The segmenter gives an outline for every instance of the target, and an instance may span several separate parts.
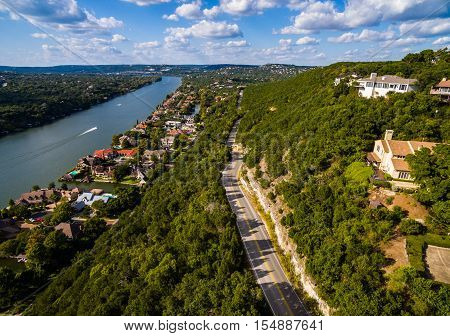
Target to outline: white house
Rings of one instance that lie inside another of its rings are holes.
[[[418,150],[425,147],[431,150],[437,145],[436,143],[415,141],[406,141],[392,140],[393,132],[392,130],[387,130],[385,134],[384,140],[376,140],[374,147],[373,152],[368,153],[367,157],[368,161],[381,170],[396,179],[413,180],[410,175],[411,170],[408,163],[405,159],[407,155],[414,154]]]
[[[367,98],[376,97],[385,97],[387,93],[392,92],[403,93],[413,91],[415,90],[416,79],[406,79],[401,77],[389,75],[381,76],[377,76],[377,73],[371,73],[370,77],[361,79],[358,80],[358,86],[359,94],[363,97]]]

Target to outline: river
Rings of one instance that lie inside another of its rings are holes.
[[[91,153],[96,149],[106,148],[110,146],[112,135],[123,132],[133,127],[137,120],[144,120],[154,110],[155,106],[162,102],[168,94],[176,90],[181,85],[181,77],[163,77],[162,80],[83,111],[78,112],[49,124],[0,138],[0,208],[6,206],[9,199],[15,199],[22,193],[30,190],[33,185],[47,186],[49,182],[55,181],[69,169],[74,166],[79,158]],[[96,127],[97,129],[84,134],[83,133]]]

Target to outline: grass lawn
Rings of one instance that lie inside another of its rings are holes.
[[[345,171],[344,176],[350,181],[354,183],[361,184],[366,183],[370,177],[374,174],[372,167],[366,165],[365,163],[361,162],[354,162],[348,166]]]
[[[442,236],[434,234],[427,234],[423,235],[414,236],[412,235],[407,237],[407,242],[406,247],[410,264],[420,272],[424,272],[427,270],[425,268],[424,255],[427,245],[432,245],[441,247],[450,248],[450,237],[446,236]]]

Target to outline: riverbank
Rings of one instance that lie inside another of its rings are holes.
[[[0,88],[0,137],[21,132],[31,128],[42,126],[108,101],[122,95],[130,93],[145,86],[161,81],[161,77],[153,76],[98,75],[70,75],[30,74],[22,75],[10,73],[0,73],[0,78],[3,84]]]
[[[99,148],[110,146],[112,135],[122,132],[134,126],[137,120],[142,120],[148,117],[149,113],[165,99],[167,95],[175,91],[181,84],[181,77],[163,77],[161,81],[144,87],[122,96],[117,97],[107,102],[76,113],[47,125],[29,129],[23,132],[10,135],[0,138],[0,151],[4,157],[0,165],[0,207],[6,206],[10,198],[15,199],[22,193],[28,190],[34,185],[46,186],[49,182],[57,180],[61,174],[69,169],[77,159]],[[82,135],[85,131],[97,127],[96,130]]]

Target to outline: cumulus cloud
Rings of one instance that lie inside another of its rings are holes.
[[[133,3],[139,6],[148,6],[156,4],[167,3],[171,1],[172,0],[121,0],[125,2]]]
[[[127,40],[128,39],[124,36],[119,34],[114,34],[111,41],[115,43],[116,42],[122,42]]]
[[[149,42],[145,42],[135,43],[134,46],[137,49],[142,49],[155,48],[160,46],[160,43],[157,41],[147,41]]]
[[[305,36],[300,38],[296,41],[297,46],[298,45],[312,45],[319,44],[319,40],[318,39],[307,36]]]
[[[45,39],[49,37],[48,34],[42,33],[35,33],[31,34],[32,37],[38,39]]]
[[[450,34],[450,18],[436,18],[438,19],[427,20],[415,22],[415,21],[403,23],[399,26],[399,30],[401,34],[411,34],[415,36],[422,37],[426,37],[440,35],[446,35]]]
[[[182,5],[176,8],[175,13],[177,16],[182,17],[188,19],[199,19],[203,17],[203,13],[201,9],[201,2],[197,1],[198,2],[188,3],[182,4]]]
[[[171,21],[178,21],[179,19],[177,15],[175,14],[171,14],[169,15],[165,14],[161,17],[164,19]]]
[[[442,45],[449,44],[450,42],[450,37],[446,36],[444,37],[438,38],[437,40],[433,41],[432,45]]]
[[[387,42],[381,43],[382,47],[399,47],[412,45],[419,44],[426,42],[427,40],[426,38],[412,37],[406,37],[402,38],[399,38],[395,40],[385,41]]]
[[[32,0],[3,0],[5,5],[2,8],[3,11],[7,11],[28,21],[36,25],[40,25],[45,27],[77,33],[110,29],[123,26],[123,22],[113,17],[102,17],[98,18],[87,10],[79,7],[77,1],[73,0],[61,0],[57,1],[51,0],[42,0],[38,1]]]
[[[387,20],[395,20],[402,21],[418,19],[428,14],[434,17],[445,16],[448,11],[449,5],[446,0],[430,0],[426,1],[408,0],[350,0],[346,2],[343,11],[339,11],[333,2],[329,1],[320,1],[314,0],[302,5],[304,9],[295,18],[290,30],[315,30],[328,29],[343,30],[365,26],[373,26]]]
[[[239,16],[243,15],[247,15],[260,14],[263,10],[272,8],[277,7],[281,5],[282,1],[276,0],[220,0],[220,10],[225,13]]]
[[[396,34],[390,30],[383,32],[365,29],[358,33],[348,32],[341,35],[337,37],[332,37],[328,38],[328,41],[336,43],[345,43],[358,42],[381,41],[392,40]]]
[[[212,38],[229,38],[242,36],[242,33],[237,24],[230,24],[226,22],[219,22],[203,20],[195,24],[190,27],[185,28],[181,27],[173,28],[168,28],[167,31],[171,36],[188,38],[186,37]]]

